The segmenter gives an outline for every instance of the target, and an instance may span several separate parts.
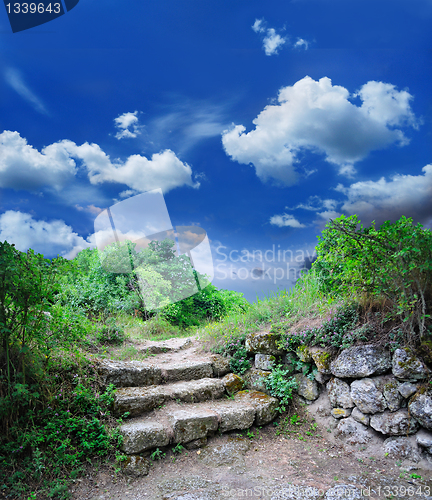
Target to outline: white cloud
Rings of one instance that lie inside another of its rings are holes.
[[[346,195],[347,199],[341,207],[345,214],[357,214],[364,224],[369,224],[374,220],[379,224],[387,220],[395,221],[403,215],[411,217],[415,220],[431,227],[432,221],[432,163],[422,168],[423,175],[415,175],[395,174],[389,181],[383,177],[377,181],[365,181],[357,182],[345,188],[339,185],[336,189]]]
[[[295,48],[299,48],[304,47],[306,51],[307,50],[309,45],[309,42],[299,37],[294,45]]]
[[[138,125],[138,116],[137,118],[138,111],[132,112],[127,112],[121,115],[114,119],[115,125],[120,131],[114,136],[119,140],[123,138],[135,138],[141,133],[140,128]]]
[[[267,33],[263,40],[263,45],[265,53],[268,56],[272,55],[277,54],[279,49],[286,43],[286,39],[282,37],[276,33],[275,29],[271,28],[267,30]]]
[[[75,232],[61,220],[55,220],[48,222],[34,219],[31,214],[9,210],[0,215],[0,241],[7,241],[16,245],[16,248],[22,251],[26,251],[30,248],[37,252],[50,257],[54,257],[58,254],[67,258],[73,258],[77,253],[83,249],[94,245],[89,240],[85,240]]]
[[[323,209],[332,210],[337,206],[339,202],[333,199],[326,199],[322,200],[318,195],[314,195],[309,197],[307,203],[301,203],[293,207],[286,207],[286,209],[291,210],[301,209],[305,210],[318,212],[318,211]]]
[[[96,144],[90,144],[86,143],[80,146],[69,140],[65,140],[49,145],[40,151],[27,144],[26,138],[22,138],[18,132],[5,131],[0,136],[0,187],[17,189],[36,190],[44,187],[53,188],[58,191],[66,187],[70,189],[74,182],[77,171],[75,159],[82,160],[82,168],[86,169],[90,182],[95,185],[106,182],[114,182],[127,185],[131,189],[138,193],[160,188],[165,192],[184,185],[196,188],[201,184],[192,180],[192,169],[188,164],[183,162],[170,149],[152,155],[151,159],[138,155],[131,155],[123,162],[119,160],[112,162],[109,156]]]
[[[274,28],[266,28],[266,23],[264,19],[256,19],[252,27],[255,32],[261,34],[262,36],[263,47],[266,55],[269,56],[277,54],[280,48],[284,45],[288,45],[288,38],[284,37],[277,33]],[[303,47],[307,49],[309,44],[307,41],[299,37],[294,45],[293,43],[293,48],[299,48]]]
[[[48,114],[48,113],[44,104],[25,83],[22,77],[18,71],[12,68],[8,68],[5,73],[5,79],[8,84],[24,99],[30,103],[35,110],[42,114]]]
[[[96,144],[90,144],[86,143],[80,146],[70,141],[62,141],[62,144],[72,157],[80,158],[87,169],[90,182],[96,184],[107,182],[121,183],[138,192],[144,192],[159,188],[165,193],[179,186],[187,185],[194,188],[198,188],[200,184],[192,181],[192,170],[190,166],[178,159],[173,151],[167,150],[152,155],[151,160],[141,155],[130,155],[125,162],[117,161],[111,162],[110,157]]]
[[[279,227],[285,227],[302,228],[306,227],[306,226],[298,221],[293,215],[284,213],[286,214],[279,215],[275,215],[270,218],[270,223]]]
[[[22,138],[18,132],[4,131],[0,136],[0,187],[17,189],[36,190],[49,185],[58,191],[73,180],[77,171],[75,163],[67,153],[62,145],[58,143],[47,146],[40,151],[27,144],[26,138]]]
[[[394,85],[378,82],[367,82],[353,97],[358,97],[363,101],[359,107],[351,102],[348,89],[333,84],[327,76],[316,81],[307,76],[293,85],[281,88],[278,97],[278,104],[266,106],[253,122],[256,128],[248,133],[243,125],[235,125],[229,130],[225,130],[222,135],[222,140],[225,151],[233,160],[243,164],[253,164],[258,176],[262,181],[275,180],[278,184],[293,185],[299,178],[295,166],[299,163],[298,156],[302,150],[308,150],[318,154],[324,154],[327,162],[337,165],[340,173],[349,176],[355,172],[354,164],[367,156],[370,151],[384,148],[393,144],[404,145],[409,142],[402,130],[394,127],[410,126],[417,127],[418,123],[410,107],[411,95],[406,91],[397,91]]]

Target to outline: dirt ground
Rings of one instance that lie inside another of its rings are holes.
[[[209,439],[206,447],[174,454],[170,449],[165,450],[166,456],[159,460],[151,461],[150,473],[146,476],[135,478],[114,471],[112,466],[106,464],[98,470],[89,469],[86,476],[76,481],[71,489],[72,498],[78,500],[94,500],[98,499],[133,500],[149,499],[156,500],[208,500],[250,498],[297,500],[323,498],[330,500],[341,498],[399,499],[414,498],[432,499],[432,464],[425,459],[416,464],[408,461],[398,461],[384,456],[377,441],[368,446],[347,447],[337,438],[325,419],[315,420],[313,408],[306,406],[298,400],[292,403],[289,413],[278,418],[276,422],[261,428],[253,428],[247,431],[229,433]]]

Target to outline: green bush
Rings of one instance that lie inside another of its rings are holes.
[[[328,222],[317,247],[318,257],[312,268],[320,275],[322,289],[335,295],[366,297],[372,301],[377,298],[386,298],[392,306],[388,317],[403,322],[407,341],[425,336],[432,312],[432,230],[424,229],[421,224],[413,225],[412,219],[403,216],[396,222],[385,221],[377,230],[374,222],[369,228],[364,228],[357,216],[348,217],[343,216]]]
[[[279,399],[280,403],[279,404],[278,411],[285,412],[290,400],[292,399],[292,393],[294,389],[297,389],[297,384],[295,379],[289,376],[291,371],[281,365],[278,365],[273,368],[269,376],[265,378],[265,384],[271,395]]]

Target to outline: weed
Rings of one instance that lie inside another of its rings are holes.
[[[152,461],[159,460],[165,457],[166,455],[166,453],[162,452],[163,451],[158,448],[156,448],[156,450],[152,453],[150,454],[150,458]]]

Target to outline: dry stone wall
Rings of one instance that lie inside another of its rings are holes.
[[[431,371],[423,360],[417,356],[408,348],[397,349],[392,353],[382,347],[371,345],[356,346],[345,350],[335,357],[327,349],[313,347],[301,346],[295,354],[281,350],[274,333],[268,334],[262,332],[248,335],[246,342],[247,351],[255,358],[255,366],[244,375],[247,388],[265,390],[265,379],[270,373],[271,368],[277,364],[284,364],[295,378],[298,385],[297,393],[308,403],[315,401],[321,394],[327,398],[331,409],[330,413],[338,421],[337,434],[353,445],[368,443],[376,433],[382,434],[384,454],[398,458],[408,458],[414,461],[420,460],[420,456],[432,458],[432,394]],[[295,372],[297,360],[313,365],[313,376]]]

